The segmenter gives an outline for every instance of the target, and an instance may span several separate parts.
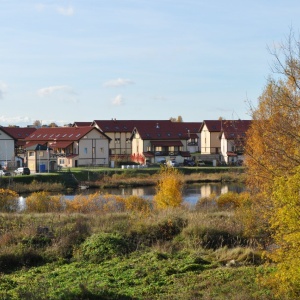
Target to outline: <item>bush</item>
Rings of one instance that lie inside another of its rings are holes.
[[[0,189],[0,211],[3,212],[16,212],[18,209],[18,194],[15,192],[11,190],[7,189]]]
[[[157,209],[165,209],[171,207],[178,207],[182,205],[183,199],[182,195],[183,181],[183,175],[176,168],[165,166],[163,166],[160,171],[159,177],[159,181],[157,187],[157,192],[153,199]]]
[[[232,234],[225,230],[214,228],[208,228],[200,226],[188,228],[184,231],[184,235],[188,237],[193,240],[194,244],[197,244],[202,247],[208,249],[212,249],[216,250],[217,249],[225,246],[230,247],[234,247],[242,245],[247,245],[248,240],[240,236]]]
[[[36,212],[40,213],[53,212],[58,212],[63,210],[64,208],[63,202],[62,200],[62,196],[58,195],[56,196],[52,196],[47,192],[36,192],[27,197],[26,202],[26,211],[29,212]]]
[[[155,243],[160,242],[170,241],[181,232],[183,228],[187,225],[187,220],[179,217],[171,217],[156,224],[152,224],[140,223],[136,225],[136,227],[131,230],[129,234],[129,238],[133,246],[137,248],[141,246],[151,246]]]
[[[127,240],[119,234],[113,233],[97,233],[99,234],[94,234],[85,240],[85,241],[79,248],[76,252],[76,258],[91,262],[92,263],[100,263],[105,260],[110,259],[114,257],[121,256],[129,253],[129,249]]]

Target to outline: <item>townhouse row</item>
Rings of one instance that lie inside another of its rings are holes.
[[[162,161],[173,161],[179,164],[183,163],[184,159],[199,159],[220,164],[235,164],[244,160],[244,148],[247,131],[251,124],[251,120],[205,120],[201,122],[173,122],[169,120],[122,120],[113,119],[109,120],[95,120],[91,122],[74,122],[70,127],[43,127],[39,128],[25,127],[0,127],[0,164],[2,169],[13,169],[20,166],[28,166],[32,172],[40,172],[55,171],[63,167],[98,166],[107,166],[114,167],[117,161],[133,161],[143,165],[158,163]]]

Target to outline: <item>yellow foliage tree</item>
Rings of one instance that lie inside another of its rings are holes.
[[[183,199],[182,195],[183,181],[183,176],[178,169],[171,167],[163,166],[160,171],[158,184],[156,190],[156,194],[154,197],[154,203],[157,209],[164,209],[170,207],[177,207],[181,206]]]
[[[299,299],[299,284],[300,280],[299,271],[299,229],[299,189],[300,169],[294,167],[300,165],[300,43],[296,40],[291,32],[286,43],[277,46],[271,54],[275,57],[274,69],[276,77],[268,79],[266,87],[259,100],[258,107],[252,110],[253,121],[250,129],[247,133],[246,155],[247,153],[246,165],[248,172],[247,182],[252,194],[249,205],[256,209],[256,223],[260,224],[265,219],[268,225],[268,233],[272,235],[278,248],[271,256],[277,263],[277,269],[274,282],[274,286],[280,295],[291,295],[290,299]],[[278,282],[283,285],[280,289]]]
[[[13,212],[17,211],[18,207],[18,194],[15,192],[11,190],[7,189],[0,189],[0,211],[3,212]]]
[[[300,258],[299,254],[300,244],[300,178],[300,167],[295,168],[295,175],[288,177],[290,178],[283,177],[276,179],[272,199],[273,199],[274,211],[270,221],[274,233],[273,237],[276,245],[276,249],[268,255],[273,261],[277,262],[275,274],[273,272],[270,282],[273,284],[279,298],[283,295],[288,296],[289,299],[300,299]]]
[[[64,203],[63,199],[61,195],[53,196],[52,196],[47,192],[42,191],[44,192],[36,192],[32,194],[26,198],[26,211],[29,212],[36,212],[40,213],[53,212],[59,212],[64,210]]]

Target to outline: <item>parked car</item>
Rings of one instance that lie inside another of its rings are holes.
[[[184,159],[184,163],[183,161],[184,166],[195,166],[196,164],[194,160],[188,159]]]
[[[7,171],[4,170],[0,170],[0,176],[11,176],[11,173]]]
[[[30,169],[27,167],[20,167],[14,171],[14,174],[17,175],[30,175]]]
[[[197,160],[196,163],[197,166],[205,166],[205,162],[202,160]]]
[[[169,162],[168,160],[165,164],[170,167],[177,167],[180,165],[176,162],[171,160]]]

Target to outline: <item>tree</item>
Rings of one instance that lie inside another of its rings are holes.
[[[296,168],[300,163],[300,43],[295,38],[291,31],[287,41],[274,49],[271,53],[275,59],[273,70],[274,75],[268,79],[265,89],[259,99],[257,108],[251,108],[253,121],[250,129],[247,133],[246,154],[247,154],[246,165],[248,172],[248,178],[247,182],[253,194],[252,198],[260,201],[251,200],[262,213],[257,215],[256,222],[260,222],[264,218],[268,223],[267,231],[278,248],[268,256],[277,263],[272,283],[280,298],[283,295],[289,295],[290,299],[300,299],[300,273],[299,268],[300,228],[299,191],[300,167]]]
[[[172,117],[169,119],[173,122],[183,122],[183,120],[182,116],[179,115],[177,118],[173,117]]]
[[[16,212],[18,208],[18,194],[15,192],[11,190],[7,189],[0,189],[0,212]]]
[[[270,222],[274,233],[273,237],[277,247],[269,256],[273,261],[277,262],[276,271],[272,274],[271,281],[277,291],[278,296],[283,295],[287,295],[289,299],[300,299],[300,258],[299,254],[300,244],[300,208],[299,201],[300,179],[300,168],[297,166],[293,175],[288,178],[282,177],[275,180],[274,188],[272,196],[274,208],[274,213],[272,214]]]
[[[42,126],[42,122],[39,120],[35,120],[33,123],[34,126],[38,128]]]
[[[281,45],[281,52],[276,51],[271,53],[275,56],[275,65],[274,70],[277,70],[278,78],[269,78],[266,86],[262,94],[259,99],[258,107],[251,110],[253,120],[252,125],[248,133],[247,146],[246,144],[247,157],[246,164],[248,168],[249,177],[249,184],[253,187],[262,189],[263,187],[267,190],[270,185],[272,186],[274,179],[283,175],[293,175],[295,166],[300,164],[300,58],[300,45],[290,36],[288,40],[288,46]],[[282,55],[285,63],[280,61]]]
[[[159,181],[156,189],[157,193],[154,197],[154,201],[156,208],[161,209],[172,207],[179,207],[182,203],[183,199],[182,194],[183,181],[183,177],[179,170],[173,167],[163,166],[160,171],[159,177]]]

